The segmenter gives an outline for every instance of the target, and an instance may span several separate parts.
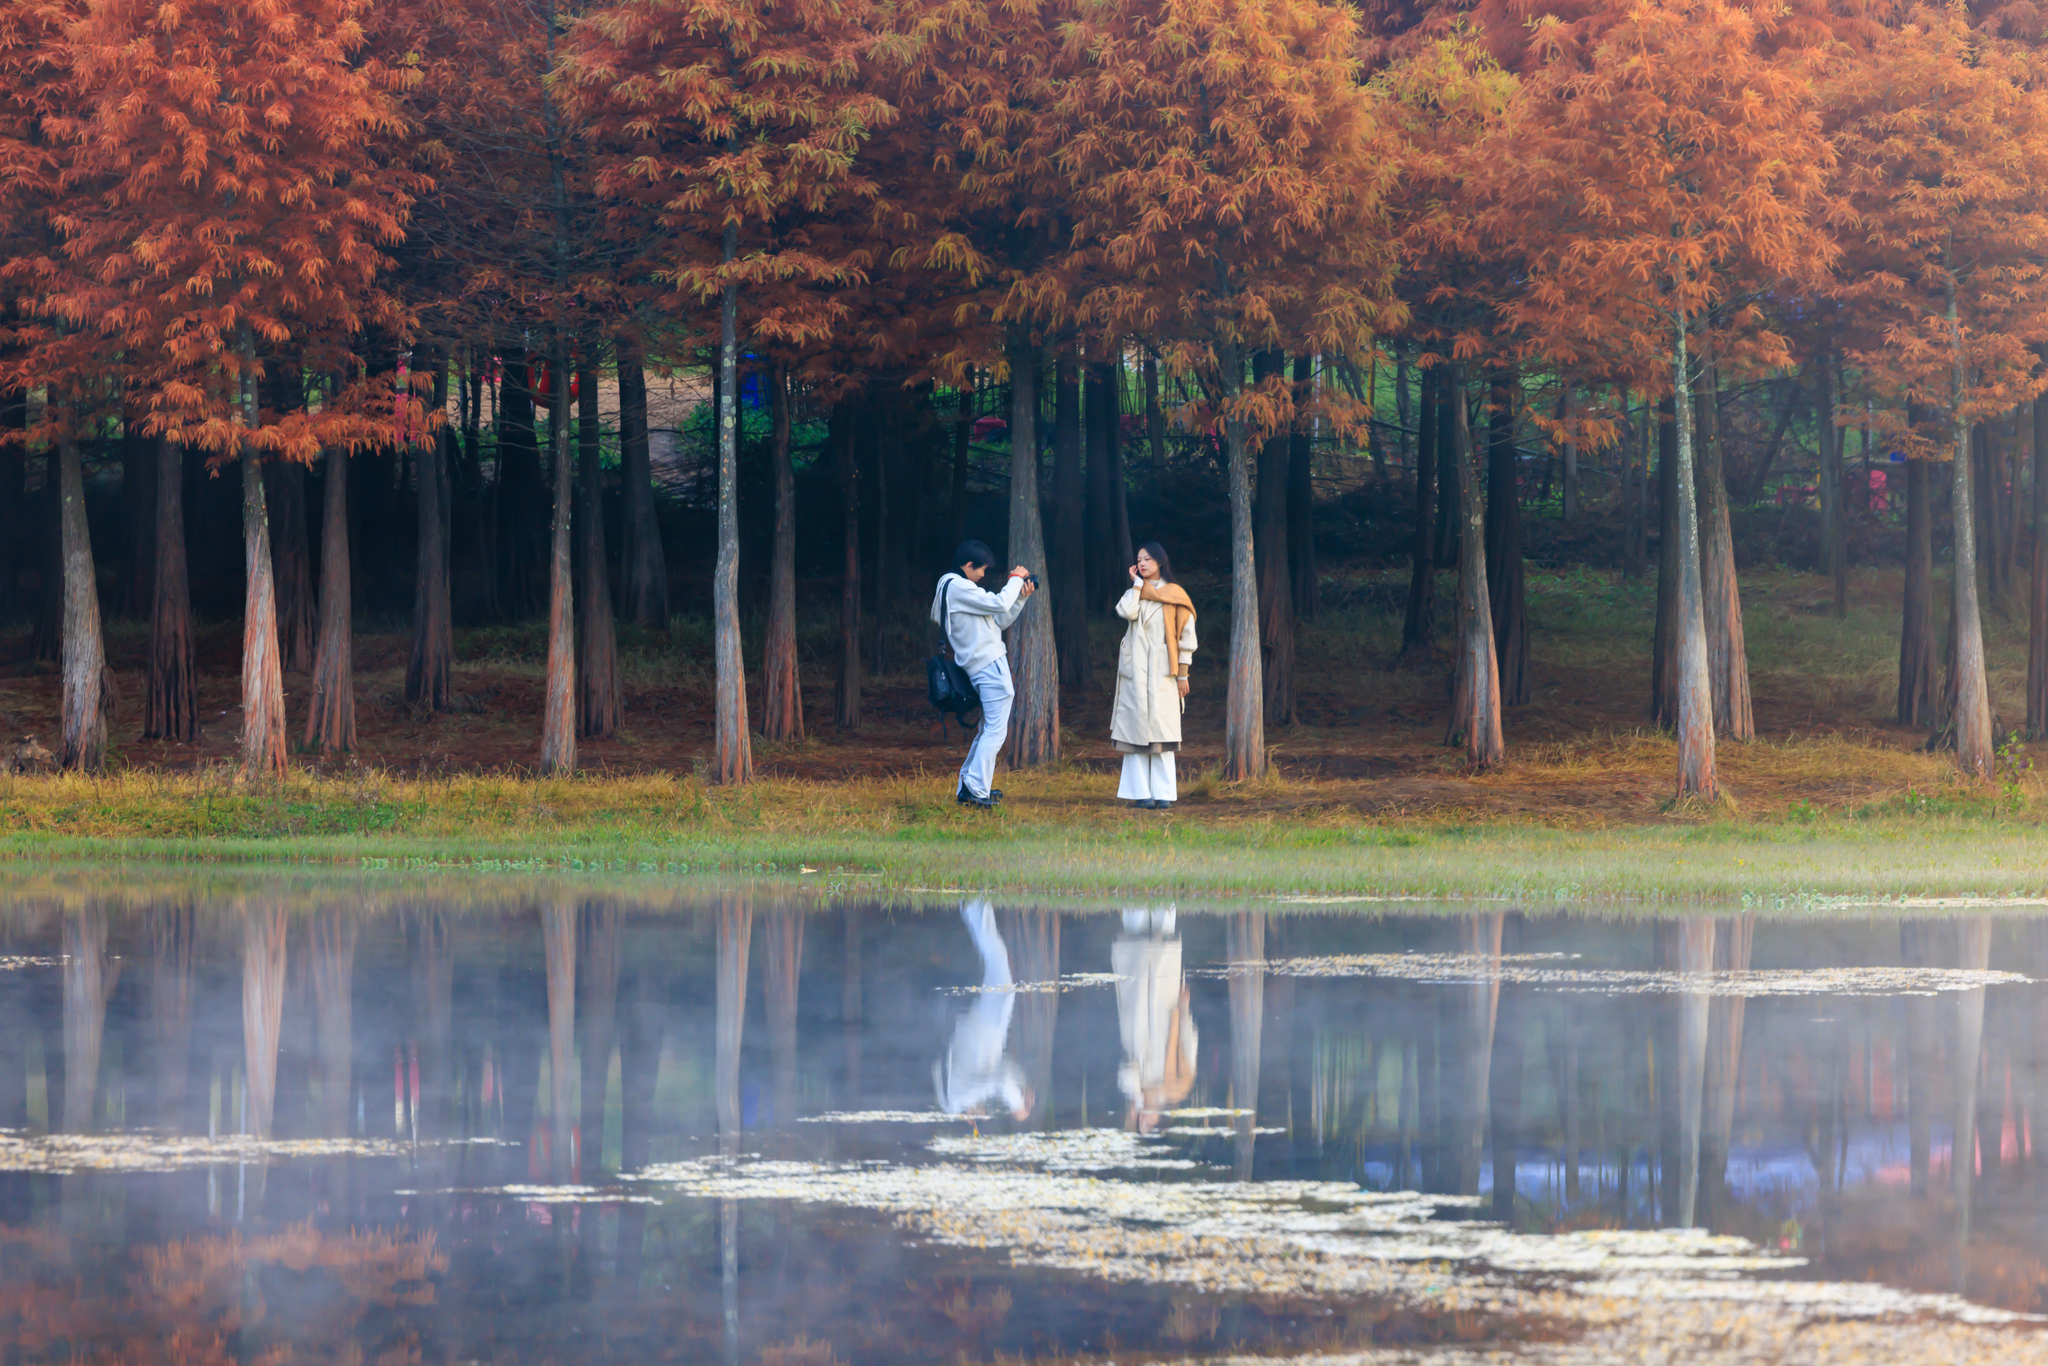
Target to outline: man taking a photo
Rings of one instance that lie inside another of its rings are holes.
[[[932,621],[943,626],[954,659],[976,688],[981,704],[981,724],[960,771],[956,800],[962,804],[991,809],[1002,795],[991,787],[996,759],[1006,737],[1014,690],[1002,634],[1018,617],[1037,587],[1030,571],[1022,565],[1013,568],[999,593],[982,586],[994,558],[986,544],[972,540],[962,543],[953,558],[959,568],[940,577],[931,612]]]

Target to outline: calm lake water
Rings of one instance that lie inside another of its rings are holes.
[[[163,881],[0,895],[0,1360],[404,1363],[1154,1361],[1486,1345],[1539,1355],[1692,1331],[1654,1306],[1706,1303],[1793,1329],[1818,1321],[2041,1338],[2022,1316],[2048,1310],[2048,1183],[2033,1120],[2048,1122],[2048,921],[1957,915],[1915,920],[1603,919],[1373,906],[1211,911],[1186,903],[1074,909],[942,899],[891,903],[434,884],[185,885]]]

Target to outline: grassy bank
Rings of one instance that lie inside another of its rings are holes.
[[[1005,775],[1009,801],[996,815],[957,809],[933,780],[771,781],[736,791],[707,788],[692,778],[404,778],[366,770],[335,779],[302,775],[254,788],[224,776],[0,777],[0,856],[11,860],[295,864],[406,869],[774,877],[823,891],[961,889],[1079,894],[1509,897],[1535,903],[1693,900],[1793,907],[1839,898],[2032,897],[2048,892],[2048,834],[2038,817],[2032,779],[1983,790],[1952,787],[1833,807],[1805,803],[1764,816],[1740,811],[1630,823],[1542,823],[1437,809],[1409,816],[1361,815],[1351,784],[1300,779],[1234,787],[1198,780],[1172,815],[1128,812],[1108,797],[1102,776],[1077,770]],[[1516,781],[1541,788],[1543,771],[1524,769]]]

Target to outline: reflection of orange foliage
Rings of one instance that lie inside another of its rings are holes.
[[[404,1236],[382,1233],[325,1234],[304,1223],[261,1237],[203,1237],[142,1250],[138,1265],[106,1262],[93,1250],[74,1248],[64,1237],[43,1231],[0,1228],[0,1359],[85,1366],[269,1366],[314,1362],[345,1366],[413,1366],[420,1354],[409,1333],[368,1346],[355,1331],[368,1309],[429,1305],[435,1292],[427,1277],[446,1268],[446,1259],[434,1251],[432,1235]],[[266,1278],[281,1275],[308,1281],[304,1298],[272,1321],[263,1288]],[[264,1340],[252,1352],[251,1334]]]
[[[811,1340],[799,1334],[791,1343],[762,1347],[759,1357],[760,1366],[839,1366],[839,1360],[828,1342]]]

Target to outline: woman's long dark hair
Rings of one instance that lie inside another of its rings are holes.
[[[1153,559],[1158,567],[1160,581],[1164,583],[1172,583],[1176,582],[1173,572],[1170,558],[1162,545],[1156,541],[1149,541],[1140,546],[1140,551]]]

